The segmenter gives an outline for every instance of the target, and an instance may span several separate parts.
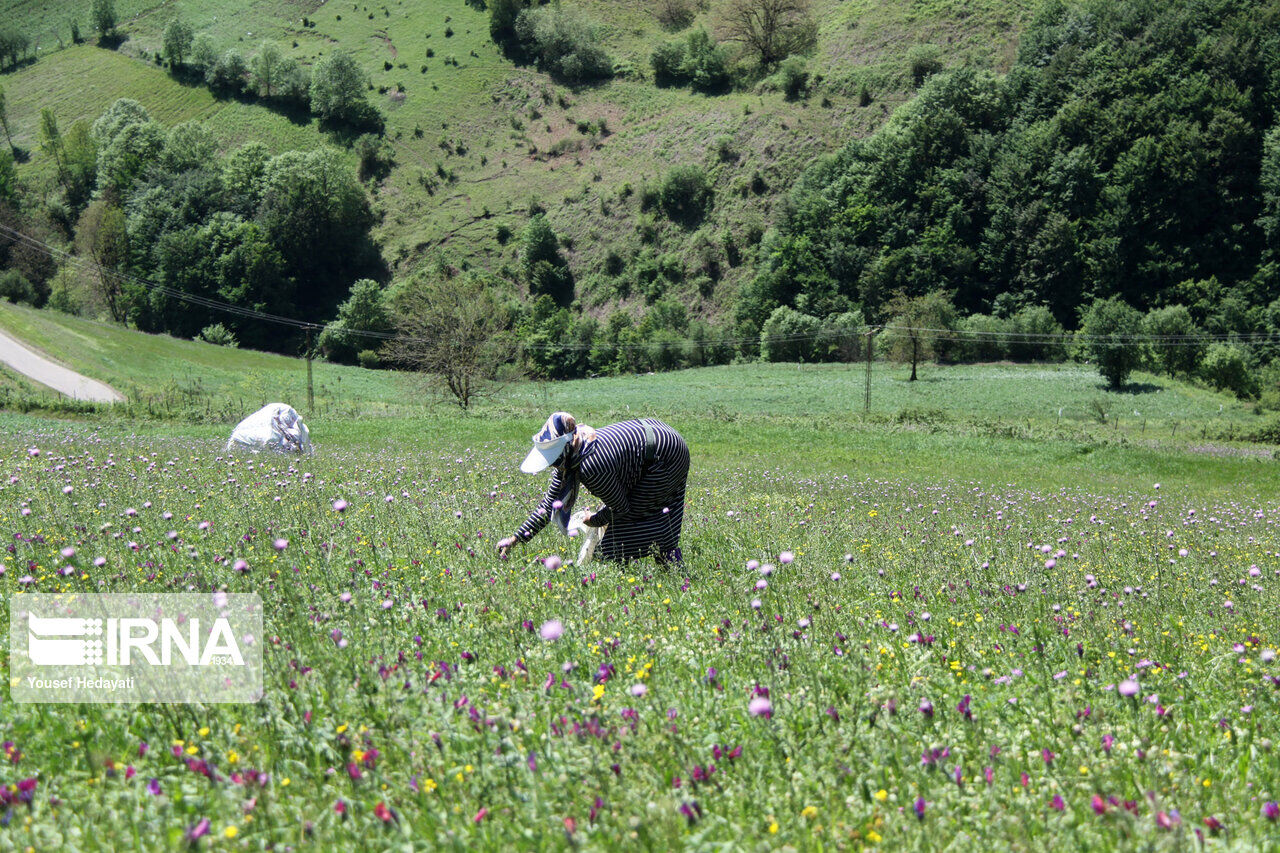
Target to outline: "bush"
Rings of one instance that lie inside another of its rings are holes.
[[[674,41],[659,45],[651,55],[650,60],[656,85],[665,87],[689,85],[697,91],[718,92],[727,89],[730,82],[729,62],[727,52],[714,41],[705,28],[699,28],[689,34],[685,41]]]
[[[655,14],[660,24],[667,30],[676,31],[684,29],[692,24],[696,16],[696,10],[691,0],[658,0],[657,7]]]
[[[988,362],[1001,360],[1007,356],[1005,340],[1002,334],[1008,330],[1006,322],[997,317],[981,314],[975,314],[963,318],[958,325],[957,342],[953,349],[952,356],[957,362]]]
[[[773,78],[775,85],[783,92],[786,99],[792,101],[800,99],[807,91],[809,83],[809,76],[804,58],[799,56],[790,56],[782,62]]]
[[[1066,359],[1065,331],[1046,306],[1035,305],[1024,307],[1008,319],[1007,328],[1013,335],[1007,343],[1009,357],[1016,361],[1061,361]]]
[[[915,46],[909,50],[907,56],[911,76],[914,86],[919,87],[931,76],[941,71],[943,67],[940,48],[936,45],[929,44]]]
[[[576,15],[563,11],[558,6],[553,7],[526,9],[520,13],[515,22],[515,32],[523,49],[536,60],[539,68],[552,76],[571,84],[579,84],[610,78],[613,73],[613,61],[601,46],[595,27]]]
[[[800,362],[813,360],[815,341],[822,328],[822,323],[818,318],[798,312],[788,306],[779,306],[772,313],[763,326],[760,334],[761,358],[769,362]]]
[[[1168,375],[1189,375],[1195,372],[1205,352],[1205,342],[1199,339],[1201,331],[1192,318],[1190,311],[1183,305],[1174,305],[1150,311],[1143,320],[1143,329],[1146,334],[1171,339],[1164,342],[1151,342],[1151,360]]]
[[[237,94],[243,91],[248,73],[248,66],[242,55],[236,49],[230,49],[223,54],[213,65],[206,70],[206,81],[211,88]]]
[[[661,210],[673,221],[689,227],[697,224],[707,213],[712,203],[713,191],[705,171],[700,165],[684,164],[672,168],[667,174],[657,192],[657,203]]]
[[[377,369],[381,364],[381,359],[377,351],[369,349],[365,349],[360,351],[357,355],[357,359],[360,366],[369,369]]]
[[[0,297],[14,303],[24,303],[34,304],[37,298],[35,289],[31,282],[18,271],[10,269],[0,274]]]
[[[233,332],[220,323],[216,323],[207,326],[198,334],[197,339],[208,343],[231,348],[237,348],[239,344],[237,339]]]
[[[1229,390],[1242,399],[1252,398],[1258,394],[1258,384],[1249,367],[1248,356],[1244,349],[1234,344],[1214,344],[1208,347],[1201,365],[1201,376],[1218,390]]]
[[[684,43],[679,41],[661,43],[651,54],[650,63],[654,73],[655,84],[661,87],[671,87],[680,86],[686,83],[683,70],[686,52]]]

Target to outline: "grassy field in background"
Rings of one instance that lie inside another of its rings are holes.
[[[1084,364],[924,366],[918,383],[906,382],[906,369],[877,361],[873,373],[871,414],[863,415],[863,366],[742,365],[657,374],[555,383],[522,382],[504,386],[464,414],[410,375],[314,362],[315,410],[307,412],[304,360],[140,333],[50,312],[0,305],[0,326],[75,368],[136,398],[128,409],[86,408],[82,414],[110,434],[188,438],[216,448],[237,420],[267,402],[287,401],[305,413],[319,447],[375,450],[393,446],[427,451],[445,440],[463,447],[507,447],[515,455],[550,411],[563,409],[594,425],[643,415],[663,417],[687,435],[706,464],[747,463],[764,469],[932,479],[944,475],[988,482],[1052,485],[1090,482],[1120,487],[1139,479],[1159,478],[1224,494],[1246,482],[1280,486],[1270,447],[1209,439],[1231,429],[1246,430],[1260,418],[1231,396],[1140,373],[1130,391],[1108,392],[1095,372]],[[9,393],[20,396],[30,384],[8,375]],[[1094,402],[1111,412],[1106,423],[1096,421]]]

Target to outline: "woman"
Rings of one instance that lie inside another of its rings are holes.
[[[599,559],[622,561],[654,555],[660,563],[681,562],[680,537],[690,453],[682,437],[666,423],[650,418],[626,421],[595,429],[585,425],[579,426],[570,414],[556,411],[547,420],[542,431],[532,438],[533,447],[520,468],[526,473],[536,473],[550,466],[554,471],[548,491],[515,534],[497,542],[498,553],[505,558],[516,542],[527,542],[553,518],[566,530],[580,484],[605,504],[582,522],[590,527],[605,527],[605,533],[594,554]]]

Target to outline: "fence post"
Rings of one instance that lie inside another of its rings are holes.
[[[874,346],[874,337],[878,330],[871,326],[865,334],[866,338],[866,368],[864,402],[864,414],[869,414],[871,395],[871,385],[872,365]]]
[[[312,349],[312,328],[308,325],[307,330],[306,359],[307,371],[307,385],[308,417],[314,417],[314,412],[313,372],[312,361],[313,356]]]

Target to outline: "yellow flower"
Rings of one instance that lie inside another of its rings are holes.
[[[199,729],[198,734],[203,737],[208,735],[210,733],[210,729],[206,726]]]
[[[430,778],[426,778],[424,785],[425,789],[429,792],[435,791],[438,787],[436,782]]]
[[[233,750],[227,753],[227,760],[229,764],[234,764],[238,762],[239,758],[238,753]]]
[[[804,807],[801,813],[803,817],[811,819],[817,816],[818,812],[817,808],[811,805]]]
[[[358,749],[353,749],[351,753],[351,757],[354,762],[358,763],[362,762],[365,755],[365,751]]]
[[[291,783],[291,779],[287,777],[281,781],[282,787],[288,787]]]
[[[348,728],[348,724],[344,723],[337,727],[336,732],[340,734],[344,733]]]
[[[881,789],[876,792],[874,796],[877,801],[884,802],[888,797],[888,793],[885,789]]]
[[[767,831],[771,834],[775,834],[778,832],[779,826],[775,819],[770,824]]]
[[[232,839],[236,837],[238,833],[238,828],[233,825],[225,828],[223,835],[228,839]]]
[[[593,701],[599,700],[603,697],[605,690],[604,684],[598,684],[593,687]]]
[[[874,830],[870,830],[867,834],[867,840],[874,844],[878,843],[882,841],[882,837]]]

